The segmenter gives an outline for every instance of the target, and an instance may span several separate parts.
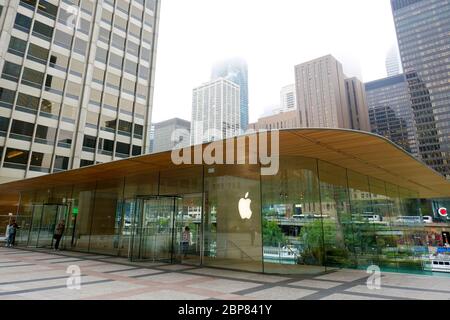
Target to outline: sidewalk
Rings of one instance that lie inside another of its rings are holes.
[[[450,277],[412,275],[395,273],[382,273],[381,289],[369,289],[365,283],[369,274],[363,271],[346,269],[328,272],[320,275],[286,276],[259,274],[200,267],[156,263],[134,264],[125,259],[93,254],[70,252],[55,252],[47,250],[30,251],[14,248],[0,248],[0,299],[47,299],[51,300],[70,299],[115,299],[119,300],[158,299],[223,299],[227,300],[250,299],[268,300],[279,299],[417,299],[450,300]],[[66,268],[75,264],[81,268],[81,290],[67,289],[66,282],[69,276]]]

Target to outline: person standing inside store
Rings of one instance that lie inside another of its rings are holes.
[[[190,228],[187,226],[186,226],[182,234],[182,244],[181,242],[182,248],[182,252],[185,258],[187,257],[187,253],[191,242],[191,237]]]
[[[59,245],[62,237],[65,230],[65,221],[63,220],[61,220],[56,227],[55,231],[54,236],[55,241],[54,250],[59,250]]]

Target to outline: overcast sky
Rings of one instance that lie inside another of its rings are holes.
[[[343,63],[345,74],[357,76],[364,81],[375,80],[386,76],[385,63],[386,54],[396,42],[395,30],[389,0],[162,0],[156,70],[156,77],[153,116],[153,123],[171,118],[178,117],[191,120],[192,89],[209,80],[212,65],[217,61],[229,57],[238,56],[246,59],[249,66],[249,104],[250,122],[254,121],[272,106],[279,104],[279,92],[281,87],[294,82],[294,65],[331,53]]]

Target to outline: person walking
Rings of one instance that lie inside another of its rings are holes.
[[[56,227],[55,232],[53,237],[55,240],[54,250],[59,250],[59,245],[62,237],[65,230],[65,222],[64,220],[60,220],[60,221]]]
[[[191,243],[191,237],[190,228],[187,226],[186,226],[182,234],[182,244],[181,242],[182,247],[182,251],[184,258],[186,258],[190,243]]]

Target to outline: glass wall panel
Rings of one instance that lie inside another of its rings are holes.
[[[396,246],[395,239],[390,226],[390,221],[392,221],[392,201],[389,197],[387,191],[384,181],[375,178],[369,177],[369,183],[371,194],[372,206],[372,210],[371,214],[378,218],[377,221],[372,221],[372,224],[375,230],[375,235],[377,247],[378,261],[378,266],[387,269],[396,269],[397,265],[396,256]]]
[[[353,244],[353,239],[352,218],[349,199],[347,181],[347,174],[346,169],[319,160],[320,193],[322,213],[321,219],[324,233],[325,265],[339,267],[352,267],[356,265],[355,251]]]
[[[217,166],[205,167],[204,176],[205,189],[204,220],[204,242],[203,259],[204,265],[259,272],[263,271],[262,250],[260,194],[260,167],[255,165],[240,165],[238,166]]]
[[[419,200],[416,195],[406,189],[398,187],[399,209],[399,213],[392,221],[393,228],[396,232],[398,267],[400,271],[423,271],[423,256],[434,253],[439,245],[433,247],[433,241],[428,241],[434,239],[442,239],[442,230],[429,220],[431,218],[431,221],[436,220],[431,217],[425,220],[422,214]]]
[[[349,238],[353,241],[353,247],[357,257],[357,266],[363,268],[374,264],[378,264],[377,246],[376,237],[376,229],[375,225],[379,219],[373,213],[372,203],[368,177],[347,169],[350,204],[351,204],[352,222],[351,221],[353,237]]]
[[[322,224],[320,212],[319,186],[317,178],[317,160],[300,157],[280,157],[280,168],[277,175],[261,177],[262,200],[264,271],[270,273],[314,273],[324,271],[323,265],[324,259],[322,232]]]
[[[118,255],[119,251],[119,244],[121,227],[123,223],[122,205],[123,197],[123,179],[117,179],[119,180],[103,181],[99,181],[96,188],[94,210],[92,222],[89,252],[103,253],[115,255]]]
[[[17,222],[20,227],[17,232],[16,239],[16,245],[27,245],[32,221],[33,207],[34,196],[34,192],[22,192],[20,195],[20,201],[17,218]]]
[[[74,218],[73,224],[75,225],[75,230],[73,240],[71,246],[78,251],[88,252],[89,248],[89,244],[91,231],[92,220],[94,209],[94,203],[96,183],[80,184],[74,185],[73,198],[72,215]]]

